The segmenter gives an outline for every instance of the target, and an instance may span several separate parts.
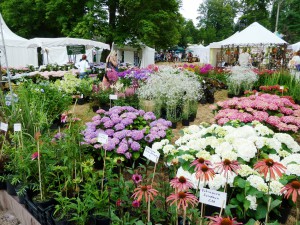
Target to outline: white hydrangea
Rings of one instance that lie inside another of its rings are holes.
[[[208,185],[210,189],[217,190],[219,190],[222,186],[223,188],[226,182],[226,179],[220,174],[216,174],[213,179],[209,181]]]
[[[256,210],[257,208],[256,197],[252,195],[247,195],[246,198],[249,202],[250,200],[250,207],[249,208],[253,210]]]
[[[209,152],[204,150],[199,151],[196,155],[197,158],[202,158],[206,160],[211,160],[211,156]]]
[[[226,135],[226,137],[242,138],[247,139],[254,136],[257,136],[255,131],[253,127],[247,125],[245,126],[244,126],[236,128]]]
[[[198,138],[198,140],[196,139],[197,140],[192,140],[187,143],[186,146],[190,148],[191,149],[199,151],[199,150],[203,150],[205,148],[204,143],[204,141],[201,142]]]
[[[205,138],[206,146],[212,146],[210,147],[215,148],[219,146],[220,142],[220,140],[213,136],[212,136]]]
[[[255,145],[251,141],[246,139],[239,138],[234,141],[233,146],[237,153],[238,157],[239,157],[248,162],[254,157],[255,157],[256,153],[257,153],[257,149]]]
[[[293,162],[299,164],[300,164],[300,154],[290,154],[290,155],[284,158],[281,162],[282,164],[286,166],[291,163]]]
[[[277,152],[281,150],[281,141],[280,143],[277,139],[273,138],[266,138],[266,143],[265,141],[266,146],[267,146],[272,149],[275,149],[276,151]]]
[[[249,166],[245,164],[241,164],[240,167],[240,169],[238,169],[238,174],[243,177],[247,177],[247,176],[255,174],[257,175],[258,173],[253,169]]]
[[[300,147],[297,143],[289,134],[281,133],[275,133],[274,138],[275,138],[282,143],[287,144],[285,145],[295,153],[300,152]]]
[[[257,137],[255,141],[255,144],[258,149],[259,149],[263,148],[266,144],[267,140],[267,138],[263,137]]]
[[[155,142],[154,144],[153,142],[152,148],[153,150],[157,151],[163,148],[163,144],[160,142]]]
[[[280,183],[280,182],[276,180],[272,180],[270,183],[270,193],[273,194],[278,195],[278,196],[282,195],[280,191],[281,191],[281,190],[284,186],[284,185]]]
[[[267,185],[263,179],[263,178],[257,175],[250,175],[247,179],[247,181],[249,181],[251,186],[262,192],[267,193],[268,189],[268,186]]]
[[[211,154],[211,159],[210,160],[212,164],[214,164],[222,161],[219,155],[215,154],[213,154],[212,156]]]
[[[269,158],[276,162],[280,162],[280,158],[279,155],[275,154],[269,154]]]
[[[277,152],[280,157],[284,157],[284,158],[290,155],[290,153],[284,150],[281,150]]]
[[[170,141],[168,139],[164,139],[160,141],[162,145],[170,144],[169,143]]]
[[[220,126],[216,127],[214,134],[215,133],[218,137],[222,137],[226,136],[228,132],[227,131],[227,130]]]
[[[182,155],[179,157],[186,161],[194,160],[195,158],[195,157],[189,154],[186,154]]]
[[[216,153],[220,155],[223,153],[221,152],[227,151],[231,151],[233,150],[233,146],[228,142],[224,141],[226,142],[221,143],[220,145],[216,147],[215,152]]]
[[[288,164],[287,167],[286,173],[287,175],[291,175],[293,174],[297,176],[300,176],[300,164]]]
[[[176,148],[172,145],[168,144],[164,146],[163,149],[164,154],[166,154],[166,155],[171,153],[171,151],[175,149]],[[173,154],[174,154],[174,150],[172,153]]]
[[[188,133],[192,134],[197,133],[199,132],[201,128],[199,126],[195,125],[192,125],[188,127]]]
[[[274,132],[266,126],[259,123],[258,122],[254,128],[256,132],[259,136],[263,136],[272,135],[274,134]]]
[[[236,152],[232,151],[225,151],[227,150],[223,151],[220,155],[222,159],[223,160],[228,159],[232,161],[233,160],[237,160],[238,156],[238,154]]]

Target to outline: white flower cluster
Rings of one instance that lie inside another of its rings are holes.
[[[151,100],[159,100],[163,102],[168,105],[177,105],[181,101],[196,101],[200,99],[202,95],[202,91],[201,84],[199,83],[195,74],[188,71],[181,71],[181,70],[169,67],[162,67],[158,73],[152,74],[144,85],[138,89],[139,98]]]
[[[203,158],[210,161],[213,165],[226,159],[231,160],[237,160],[245,163],[240,165],[240,169],[238,169],[238,176],[248,181],[251,186],[264,193],[268,192],[268,186],[262,175],[253,169],[253,163],[257,161],[257,157],[263,155],[267,156],[275,161],[284,165],[287,169],[285,173],[288,175],[295,175],[300,176],[300,147],[289,134],[275,133],[267,127],[258,122],[254,126],[246,125],[239,127],[235,127],[227,125],[222,127],[218,125],[214,124],[208,127],[194,125],[183,130],[183,136],[175,141],[175,146],[168,144],[163,147],[164,153],[168,155],[169,163],[178,162],[191,162],[197,158]],[[216,176],[212,180],[208,182],[209,188],[217,190],[225,185],[226,181],[225,176],[215,169]],[[276,195],[280,195],[280,190],[283,186],[276,178],[270,182],[270,193]],[[233,186],[234,173],[229,173],[227,183]],[[255,208],[254,200],[249,200],[252,204],[251,208]]]

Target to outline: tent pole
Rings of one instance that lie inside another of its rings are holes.
[[[4,37],[2,24],[2,20],[0,20],[0,29],[2,41],[3,49],[4,57],[6,66],[7,76],[11,97],[12,98],[13,98],[12,88],[11,83],[11,77],[8,65],[7,56],[6,50]],[[14,107],[14,100],[12,99],[11,100],[12,107]]]

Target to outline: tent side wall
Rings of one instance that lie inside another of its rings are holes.
[[[7,59],[8,63],[7,61],[9,67],[24,67],[28,65],[38,66],[37,48],[30,48],[18,46],[6,46]],[[5,68],[6,65],[3,48],[1,48],[0,58],[1,66]]]
[[[154,58],[155,56],[155,49],[151,48],[146,46],[146,47],[143,48],[142,53],[141,68],[146,68],[148,65],[155,64]]]

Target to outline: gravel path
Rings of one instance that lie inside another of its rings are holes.
[[[8,211],[0,211],[0,224],[3,225],[21,225],[17,218],[14,215],[14,214]]]

